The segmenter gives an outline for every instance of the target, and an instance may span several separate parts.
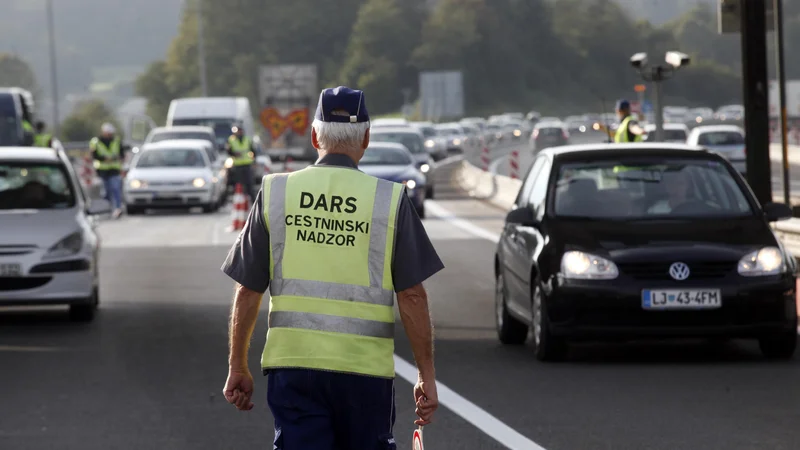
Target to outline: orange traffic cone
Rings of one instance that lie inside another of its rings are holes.
[[[244,194],[241,183],[236,183],[233,201],[232,218],[232,224],[228,230],[232,232],[237,231],[241,231],[244,227],[247,214],[247,200]]]

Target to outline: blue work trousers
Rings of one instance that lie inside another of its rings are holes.
[[[117,209],[121,209],[122,199],[122,181],[121,176],[117,174],[118,175],[110,175],[102,176],[102,179],[106,195],[106,199],[111,203],[112,208]]]
[[[303,369],[276,369],[270,371],[268,377],[268,403],[274,417],[275,429],[274,450],[396,450],[392,431],[395,419],[394,380],[356,375]]]

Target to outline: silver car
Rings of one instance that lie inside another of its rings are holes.
[[[123,198],[129,215],[142,214],[146,209],[163,208],[181,208],[202,207],[204,212],[214,212],[223,204],[227,181],[227,171],[221,158],[212,162],[210,155],[217,152],[204,141],[180,140],[145,145],[132,162],[123,187]]]
[[[734,125],[710,125],[706,126],[699,126],[692,129],[687,140],[687,145],[699,146],[718,153],[728,160],[742,174],[746,174],[746,158],[745,133],[742,128]]]
[[[66,154],[62,151],[52,149],[0,147],[0,231],[0,295],[0,306],[70,305],[70,318],[79,321],[92,321],[99,303],[99,283],[98,260],[100,241],[95,229],[95,215],[110,213],[110,204],[104,200],[88,200]]]

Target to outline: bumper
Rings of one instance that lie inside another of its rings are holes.
[[[148,207],[154,208],[159,207],[174,207],[197,206],[214,202],[211,189],[192,189],[188,188],[183,190],[155,191],[151,190],[145,191],[125,191],[124,196],[126,205]]]
[[[690,283],[650,282],[629,282],[567,281],[551,290],[546,297],[549,319],[554,334],[576,339],[609,338],[719,337],[742,338],[757,337],[764,334],[789,331],[797,328],[797,316],[795,278],[789,274],[757,280],[739,280],[739,284],[730,282],[722,283],[718,280],[701,280]],[[721,289],[722,307],[706,310],[645,310],[642,306],[642,289],[671,289],[692,288]]]
[[[67,272],[52,274],[33,274],[21,277],[7,278],[0,279],[0,283],[4,286],[0,291],[0,306],[20,306],[53,305],[90,303],[94,284],[94,278],[92,270],[76,272]]]

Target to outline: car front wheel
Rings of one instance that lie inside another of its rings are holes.
[[[69,312],[70,320],[77,322],[90,322],[95,318],[99,303],[99,296],[97,288],[94,288],[92,295],[87,303],[70,304]]]
[[[433,199],[434,197],[434,188],[433,186],[429,186],[426,190],[426,199]]]
[[[563,360],[567,353],[568,348],[565,339],[553,336],[546,307],[546,302],[543,296],[541,289],[537,283],[533,288],[532,297],[532,319],[533,337],[535,349],[535,356],[540,361],[546,362]]]
[[[499,340],[504,344],[509,345],[521,345],[525,343],[530,329],[527,325],[510,315],[507,306],[507,288],[505,284],[504,275],[501,273],[497,275],[496,282],[495,298],[496,326]]]

